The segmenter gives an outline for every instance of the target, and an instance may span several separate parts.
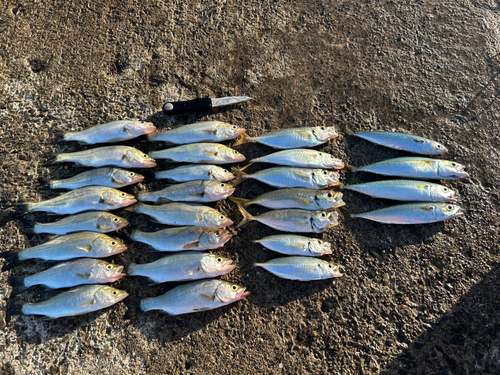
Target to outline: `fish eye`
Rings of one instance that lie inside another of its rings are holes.
[[[223,258],[219,257],[215,260],[219,263],[222,263],[223,262]]]
[[[225,187],[225,183],[224,185],[223,183],[219,186],[224,187]]]
[[[115,297],[118,293],[116,290],[112,292],[112,293]]]
[[[329,174],[328,173],[328,172],[324,170],[323,173],[325,175]]]
[[[442,145],[440,144],[436,144],[436,148],[442,148]]]
[[[215,234],[217,236],[221,235],[220,234],[220,231],[216,231]]]
[[[322,218],[325,218],[326,216],[325,212],[324,214],[323,212],[321,215]]]
[[[457,163],[453,162],[451,162],[451,166],[454,167],[458,166],[457,165]]]
[[[108,264],[106,267],[107,270],[111,270],[113,267],[113,265],[112,264]]]
[[[237,129],[237,126],[233,125],[232,128],[233,129]]]
[[[114,219],[113,217],[113,222],[118,222],[119,220],[118,216],[117,218],[116,216]]]
[[[234,150],[234,154],[238,154],[238,151]]]
[[[121,197],[125,197],[126,195],[126,193],[122,192],[120,195]]]
[[[453,209],[453,205],[447,205],[447,210],[450,211]]]
[[[320,240],[316,241],[319,243],[317,244],[322,244],[322,241]]]
[[[221,220],[225,219],[224,218],[224,216],[222,215],[218,218]]]
[[[130,172],[127,174],[131,177],[135,176],[135,173],[134,172]]]
[[[328,198],[332,198],[330,197],[334,196],[330,193],[328,193],[327,196]]]
[[[225,169],[222,171],[225,173],[229,173],[229,171]]]
[[[231,288],[233,291],[237,291],[238,287],[237,285],[233,285]]]
[[[333,266],[332,264],[328,264],[327,266],[330,270],[331,268],[332,270]]]
[[[149,155],[145,154],[143,154],[144,159],[145,158],[149,158]]]
[[[447,187],[443,187],[443,191],[446,192],[448,191],[448,188]]]
[[[325,130],[325,127],[320,127],[321,130]]]
[[[115,241],[111,241],[110,244],[112,246],[116,246],[117,244],[117,242]]]

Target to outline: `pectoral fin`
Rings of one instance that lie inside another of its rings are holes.
[[[307,137],[311,136],[310,132],[309,132],[305,130],[297,130],[296,132],[301,135]]]
[[[200,244],[200,242],[198,241],[193,241],[195,242],[191,242],[186,244],[182,246],[182,248],[187,250],[188,249],[198,248]]]
[[[301,206],[309,206],[311,202],[306,198],[292,198],[294,199],[290,199],[295,202]]]
[[[195,215],[197,220],[198,220],[199,223],[202,223],[203,222],[203,218],[201,216],[197,215]]]
[[[206,300],[210,302],[214,302],[215,298],[215,296],[214,295],[206,294],[201,294],[201,297]]]
[[[217,156],[218,152],[210,151],[204,151],[203,153],[208,156],[213,157]]]
[[[186,273],[189,275],[194,275],[200,272],[200,271],[199,267],[198,269],[197,269],[192,270]]]
[[[81,273],[77,273],[77,276],[82,279],[88,280],[90,278],[90,274]]]
[[[95,299],[93,299],[89,301],[78,306],[78,308],[89,307],[94,305],[95,303]]]
[[[190,196],[194,197],[198,197],[202,198],[204,197],[204,193],[197,193],[193,194],[190,194]]]
[[[426,207],[421,207],[421,210],[428,212],[433,210],[434,208],[434,206],[424,206]]]
[[[130,136],[134,136],[133,135],[128,129],[129,128],[124,127],[123,130],[123,132]]]
[[[91,249],[90,245],[89,247],[74,247],[77,249],[82,250],[88,253],[90,253]]]
[[[291,174],[292,173],[301,178],[308,179],[310,176],[306,173],[301,171],[295,170],[291,170]]]
[[[414,139],[413,139],[415,143],[424,143],[424,140]]]
[[[216,135],[217,131],[218,130],[210,130],[206,129],[208,130],[203,130],[202,133],[210,135]]]

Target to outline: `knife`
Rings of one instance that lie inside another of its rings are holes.
[[[163,112],[166,114],[175,114],[192,112],[206,110],[216,107],[230,105],[239,103],[253,99],[245,96],[230,96],[232,97],[214,98],[200,98],[192,100],[184,101],[172,102],[166,103],[163,107]]]

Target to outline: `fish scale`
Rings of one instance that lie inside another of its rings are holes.
[[[293,149],[281,151],[251,160],[248,164],[259,163],[268,163],[307,168],[312,168],[339,169],[344,167],[344,163],[338,159],[329,154],[309,149]]]

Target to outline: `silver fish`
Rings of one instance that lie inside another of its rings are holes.
[[[291,166],[306,168],[340,169],[344,167],[344,163],[330,154],[308,149],[292,149],[277,152],[261,157],[249,161],[249,164],[260,163],[268,163]]]
[[[258,221],[272,228],[283,231],[290,232],[310,232],[321,233],[334,226],[338,225],[338,213],[331,211],[310,211],[297,209],[273,210],[257,216],[253,216],[241,207],[238,204],[238,208],[243,216],[243,219],[236,228],[238,228],[250,221]]]
[[[306,281],[330,279],[331,278],[342,277],[338,266],[322,260],[309,257],[292,256],[286,257],[276,258],[264,263],[255,263],[250,266],[257,267],[261,267],[281,278],[291,280]]]
[[[278,149],[289,149],[307,147],[314,147],[325,143],[330,139],[338,137],[334,127],[319,126],[321,127],[311,127],[291,128],[274,131],[268,133],[257,137],[250,137],[244,133],[242,134],[240,139],[231,146],[236,147],[248,142],[256,142]]]
[[[53,180],[43,179],[42,182],[52,189],[66,189],[71,190],[89,186],[102,186],[115,188],[119,188],[130,185],[135,184],[144,180],[144,176],[137,173],[121,169],[109,167],[93,169],[76,175],[70,178],[59,180]]]
[[[113,166],[125,168],[152,168],[156,166],[155,162],[151,157],[139,150],[128,146],[108,146],[106,147],[100,147],[78,152],[56,154],[55,158],[46,163],[45,166],[66,162],[74,162],[84,166],[94,167]]]
[[[53,261],[57,261],[68,260],[76,258],[104,258],[124,252],[128,248],[121,241],[100,233],[85,231],[57,237],[39,245],[19,251],[12,251],[1,253],[0,257],[4,257],[11,265],[16,265],[23,261],[30,259],[37,259]]]
[[[241,286],[216,279],[202,280],[183,284],[158,297],[142,299],[129,298],[125,302],[129,309],[124,317],[127,319],[132,318],[137,314],[142,312],[154,310],[162,310],[164,314],[173,315],[177,315],[210,310],[224,306],[247,297],[250,293],[245,291],[246,288]]]
[[[138,203],[133,206],[128,207],[127,210],[144,214],[150,216],[153,220],[165,225],[182,226],[187,226],[192,225],[210,227],[223,228],[233,224],[233,222],[216,210],[204,205],[189,203],[171,203],[160,205],[147,205],[142,203]]]
[[[138,264],[130,263],[127,268],[129,276],[141,276],[148,277],[151,281],[156,283],[173,282],[211,278],[227,274],[233,270],[236,266],[232,264],[231,260],[217,255],[197,252],[188,251],[173,255],[166,256],[151,263],[143,264]]]
[[[274,209],[278,209],[295,208],[309,210],[327,210],[337,208],[345,205],[342,199],[342,193],[336,192],[332,190],[320,190],[300,188],[284,189],[274,190],[263,194],[251,200],[234,197],[228,197],[228,199],[246,208],[250,205],[255,204]]]
[[[54,214],[62,215],[75,214],[80,212],[94,210],[103,211],[112,210],[128,206],[137,202],[134,196],[112,188],[99,186],[88,186],[64,193],[50,200],[34,203],[22,204],[18,206],[21,213],[32,212],[48,212]]]
[[[232,170],[236,177],[236,179],[232,184],[236,186],[243,181],[247,179],[254,179],[274,187],[281,188],[304,188],[321,189],[333,186],[340,185],[338,172],[322,169],[299,168],[289,167],[278,167],[265,169],[252,174],[247,174],[242,171],[247,167],[239,169],[233,167]]]
[[[184,227],[169,228],[154,232],[143,232],[135,229],[131,231],[130,236],[132,240],[147,244],[160,251],[166,251],[203,250],[209,250],[221,247],[231,239],[232,235],[228,230],[217,228],[194,226],[186,226]]]
[[[182,125],[177,127],[149,135],[148,138],[151,141],[162,141],[168,144],[187,144],[201,142],[220,142],[236,138],[245,132],[245,129],[240,127],[219,121],[206,121],[187,125]]]
[[[126,276],[123,272],[124,267],[120,265],[116,265],[102,260],[94,259],[80,259],[68,262],[61,263],[46,270],[33,275],[16,277],[9,281],[13,289],[11,295],[16,295],[35,285],[43,285],[46,287],[54,289],[67,288],[85,284],[101,284],[114,282]]]
[[[164,150],[150,152],[151,158],[164,159],[170,162],[180,162],[204,164],[206,163],[213,164],[224,164],[241,162],[245,160],[245,157],[239,152],[221,144],[211,143],[198,143],[174,147]]]
[[[348,135],[362,138],[373,143],[381,145],[389,148],[425,155],[439,155],[447,152],[448,151],[446,147],[439,143],[422,137],[409,134],[394,132],[376,131],[360,133],[354,133],[347,131]]]
[[[105,233],[115,231],[128,225],[127,220],[111,213],[98,211],[92,211],[66,217],[57,221],[50,223],[35,223],[27,220],[23,220],[24,228],[24,233],[47,233],[61,235],[74,232],[85,231],[92,231],[100,233]]]
[[[224,182],[234,179],[234,175],[224,168],[214,165],[187,165],[164,171],[155,172],[155,179],[167,179],[174,182],[184,182],[196,180],[204,180]]]
[[[148,202],[162,202],[162,203],[178,201],[191,202],[212,202],[225,199],[235,191],[235,188],[227,183],[222,182],[210,181],[196,180],[169,186],[159,191],[151,192],[139,192],[138,197],[139,201]]]
[[[264,237],[264,238],[252,241],[252,242],[260,244],[270,250],[289,255],[311,256],[316,257],[328,254],[332,254],[330,243],[319,239],[311,238],[297,235],[285,234],[275,235]]]
[[[127,291],[120,290],[104,285],[83,285],[61,293],[43,302],[35,303],[31,303],[19,300],[15,304],[10,306],[8,310],[8,315],[18,315],[22,314],[27,315],[43,315],[47,318],[55,319],[62,317],[81,315],[109,307],[125,299],[128,295]]]
[[[403,201],[444,202],[456,202],[455,191],[445,186],[428,182],[413,180],[386,180],[352,185],[342,186],[340,189],[351,190],[377,198],[388,199]]]
[[[418,203],[399,205],[393,206],[364,213],[356,214],[351,214],[349,218],[362,218],[382,223],[391,224],[423,224],[450,220],[463,214],[460,206],[452,204],[427,202],[425,203]]]
[[[390,176],[397,176],[409,178],[422,179],[426,180],[431,179],[445,179],[450,180],[470,177],[464,170],[464,166],[452,161],[418,157],[401,157],[383,161],[366,166],[357,168],[349,167],[356,173],[361,171]]]
[[[76,141],[82,144],[114,143],[129,140],[148,133],[154,132],[156,128],[151,122],[144,122],[123,120],[119,120],[91,127],[78,132],[67,132],[63,134],[63,139],[66,141]]]

